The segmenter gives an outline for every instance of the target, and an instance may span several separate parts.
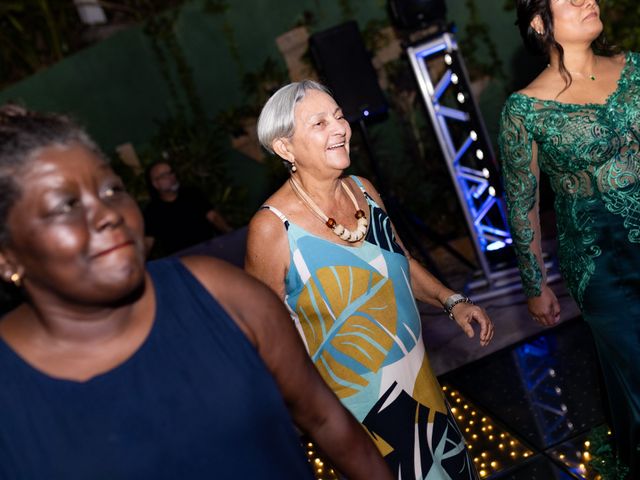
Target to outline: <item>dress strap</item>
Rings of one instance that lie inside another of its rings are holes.
[[[350,175],[349,178],[351,178],[356,184],[359,187],[363,194],[365,194],[365,197],[368,197],[368,195],[364,186],[360,179],[356,176],[354,175]]]
[[[286,216],[280,211],[276,208],[272,206],[265,204],[260,207],[260,210],[268,210],[277,216],[283,223],[288,230],[289,224],[289,222]]]

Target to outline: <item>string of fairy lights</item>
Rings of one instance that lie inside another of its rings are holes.
[[[590,441],[586,439],[579,448],[569,445],[555,449],[552,454],[558,461],[565,465],[568,469],[581,478],[588,480],[601,480],[604,478],[590,465],[594,458],[591,450],[592,446]],[[609,430],[609,435],[612,433]]]
[[[341,480],[334,468],[330,465],[329,465],[324,456],[319,453],[317,448],[313,442],[306,442],[306,452],[307,458],[312,467],[316,480]]]
[[[481,411],[473,404],[466,399],[456,390],[445,385],[442,389],[451,407],[451,411],[467,442],[468,448],[476,468],[481,478],[486,478],[506,468],[510,467],[531,456],[533,452],[516,438],[503,429],[492,419]]]
[[[488,479],[502,470],[512,467],[532,457],[535,453],[516,438],[503,429],[492,419],[464,397],[458,391],[446,385],[442,388],[458,425],[462,430],[468,445],[470,453],[480,477]],[[587,440],[577,446],[568,442],[554,449],[550,454],[558,461],[562,463],[578,477],[587,480],[602,480],[602,476],[590,466],[593,456],[590,450],[591,442]]]

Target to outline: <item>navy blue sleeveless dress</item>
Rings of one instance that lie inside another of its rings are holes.
[[[273,378],[249,341],[218,303],[176,258],[153,262],[148,265],[156,293],[157,313],[149,336],[134,355],[114,369],[84,382],[55,379],[31,367],[0,339],[0,479],[156,479],[313,479],[312,474],[290,417]]]

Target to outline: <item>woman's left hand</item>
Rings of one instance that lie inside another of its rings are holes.
[[[461,302],[455,305],[452,310],[452,314],[456,322],[462,329],[469,338],[473,338],[475,334],[473,326],[473,323],[477,323],[480,327],[480,342],[481,346],[487,346],[493,337],[494,331],[494,326],[484,309],[474,304]]]

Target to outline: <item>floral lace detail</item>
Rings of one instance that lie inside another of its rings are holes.
[[[617,87],[604,104],[570,104],[549,100],[542,100],[516,93],[509,97],[502,112],[499,141],[509,222],[526,296],[540,296],[543,276],[535,251],[539,248],[537,208],[537,168],[549,176],[554,193],[559,236],[559,254],[563,275],[577,302],[581,305],[584,292],[595,269],[594,259],[601,254],[601,245],[607,222],[621,223],[627,230],[627,240],[632,243],[640,243],[640,69],[640,55],[628,52]],[[533,158],[534,142],[537,146],[537,158]]]
[[[594,226],[594,220],[585,210],[567,202],[555,208],[564,208],[563,212],[557,209],[557,217],[570,220],[565,222],[558,221],[558,253],[560,258],[571,261],[561,261],[560,267],[562,275],[572,291],[578,304],[582,305],[584,291],[591,277],[595,271],[595,258],[601,255],[602,251],[598,245],[594,244],[597,238]]]

